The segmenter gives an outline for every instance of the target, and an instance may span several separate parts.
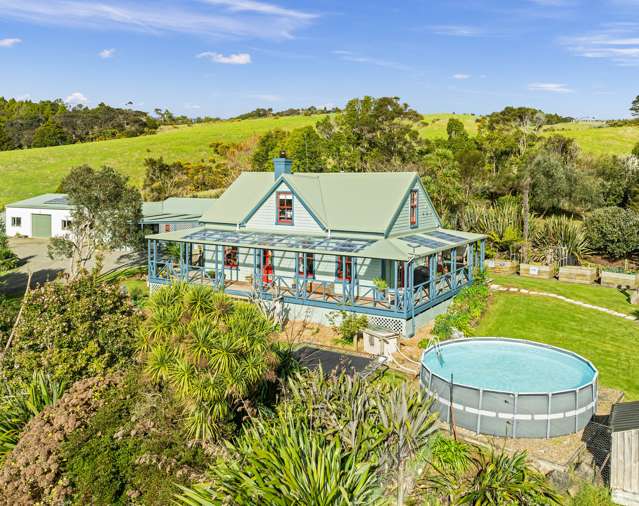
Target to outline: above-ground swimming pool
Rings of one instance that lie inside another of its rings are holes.
[[[546,438],[574,433],[584,428],[595,412],[597,396],[597,370],[590,362],[576,354],[559,348],[524,340],[500,338],[471,338],[447,341],[427,349],[422,356],[421,383],[433,400],[441,419],[477,433],[511,437]]]

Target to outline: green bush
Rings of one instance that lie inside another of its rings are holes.
[[[57,380],[71,383],[79,379],[99,374],[131,362],[134,351],[134,335],[139,323],[138,313],[117,285],[100,283],[94,274],[85,274],[67,283],[60,281],[50,282],[29,292],[24,302],[23,312],[11,347],[5,359],[9,365],[5,369],[10,379],[20,378],[27,379],[34,370],[45,369]]]
[[[107,395],[106,401],[91,419],[87,427],[73,433],[63,446],[64,472],[73,492],[73,504],[114,505],[129,504],[133,501],[137,504],[169,504],[176,490],[175,483],[184,484],[200,476],[206,467],[203,448],[191,444],[180,428],[181,410],[167,397],[159,394],[143,381],[138,372],[132,370],[121,388],[111,390]]]
[[[368,320],[366,316],[344,311],[337,311],[329,314],[328,318],[333,330],[340,335],[343,340],[350,343],[368,326]]]
[[[458,330],[466,335],[471,335],[473,327],[481,317],[487,306],[489,289],[484,274],[480,272],[477,272],[473,283],[469,286],[462,289],[454,299],[447,312],[436,317],[433,332],[434,335],[441,339],[447,339],[452,336],[454,329]]]
[[[5,225],[4,220],[0,217],[0,273],[6,272],[18,266],[18,258],[9,247],[8,238],[5,231]]]
[[[608,207],[595,210],[586,218],[585,223],[588,241],[592,249],[609,257],[615,259],[627,257],[639,249],[639,213],[633,210],[616,207]]]

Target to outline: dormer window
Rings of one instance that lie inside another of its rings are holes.
[[[282,225],[293,225],[293,196],[291,192],[277,192],[276,195],[277,212],[276,223]]]
[[[418,190],[411,190],[410,195],[410,224],[411,228],[417,227],[418,223]]]

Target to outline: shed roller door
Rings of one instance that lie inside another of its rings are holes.
[[[46,238],[51,237],[51,215],[47,214],[32,214],[32,236]]]

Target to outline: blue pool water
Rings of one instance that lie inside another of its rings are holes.
[[[590,364],[576,356],[555,348],[548,348],[520,341],[489,340],[471,339],[441,344],[439,355],[433,348],[423,355],[423,362],[426,367],[444,380],[449,381],[452,373],[454,383],[486,389],[522,393],[556,392],[578,388],[592,381],[596,373]]]

